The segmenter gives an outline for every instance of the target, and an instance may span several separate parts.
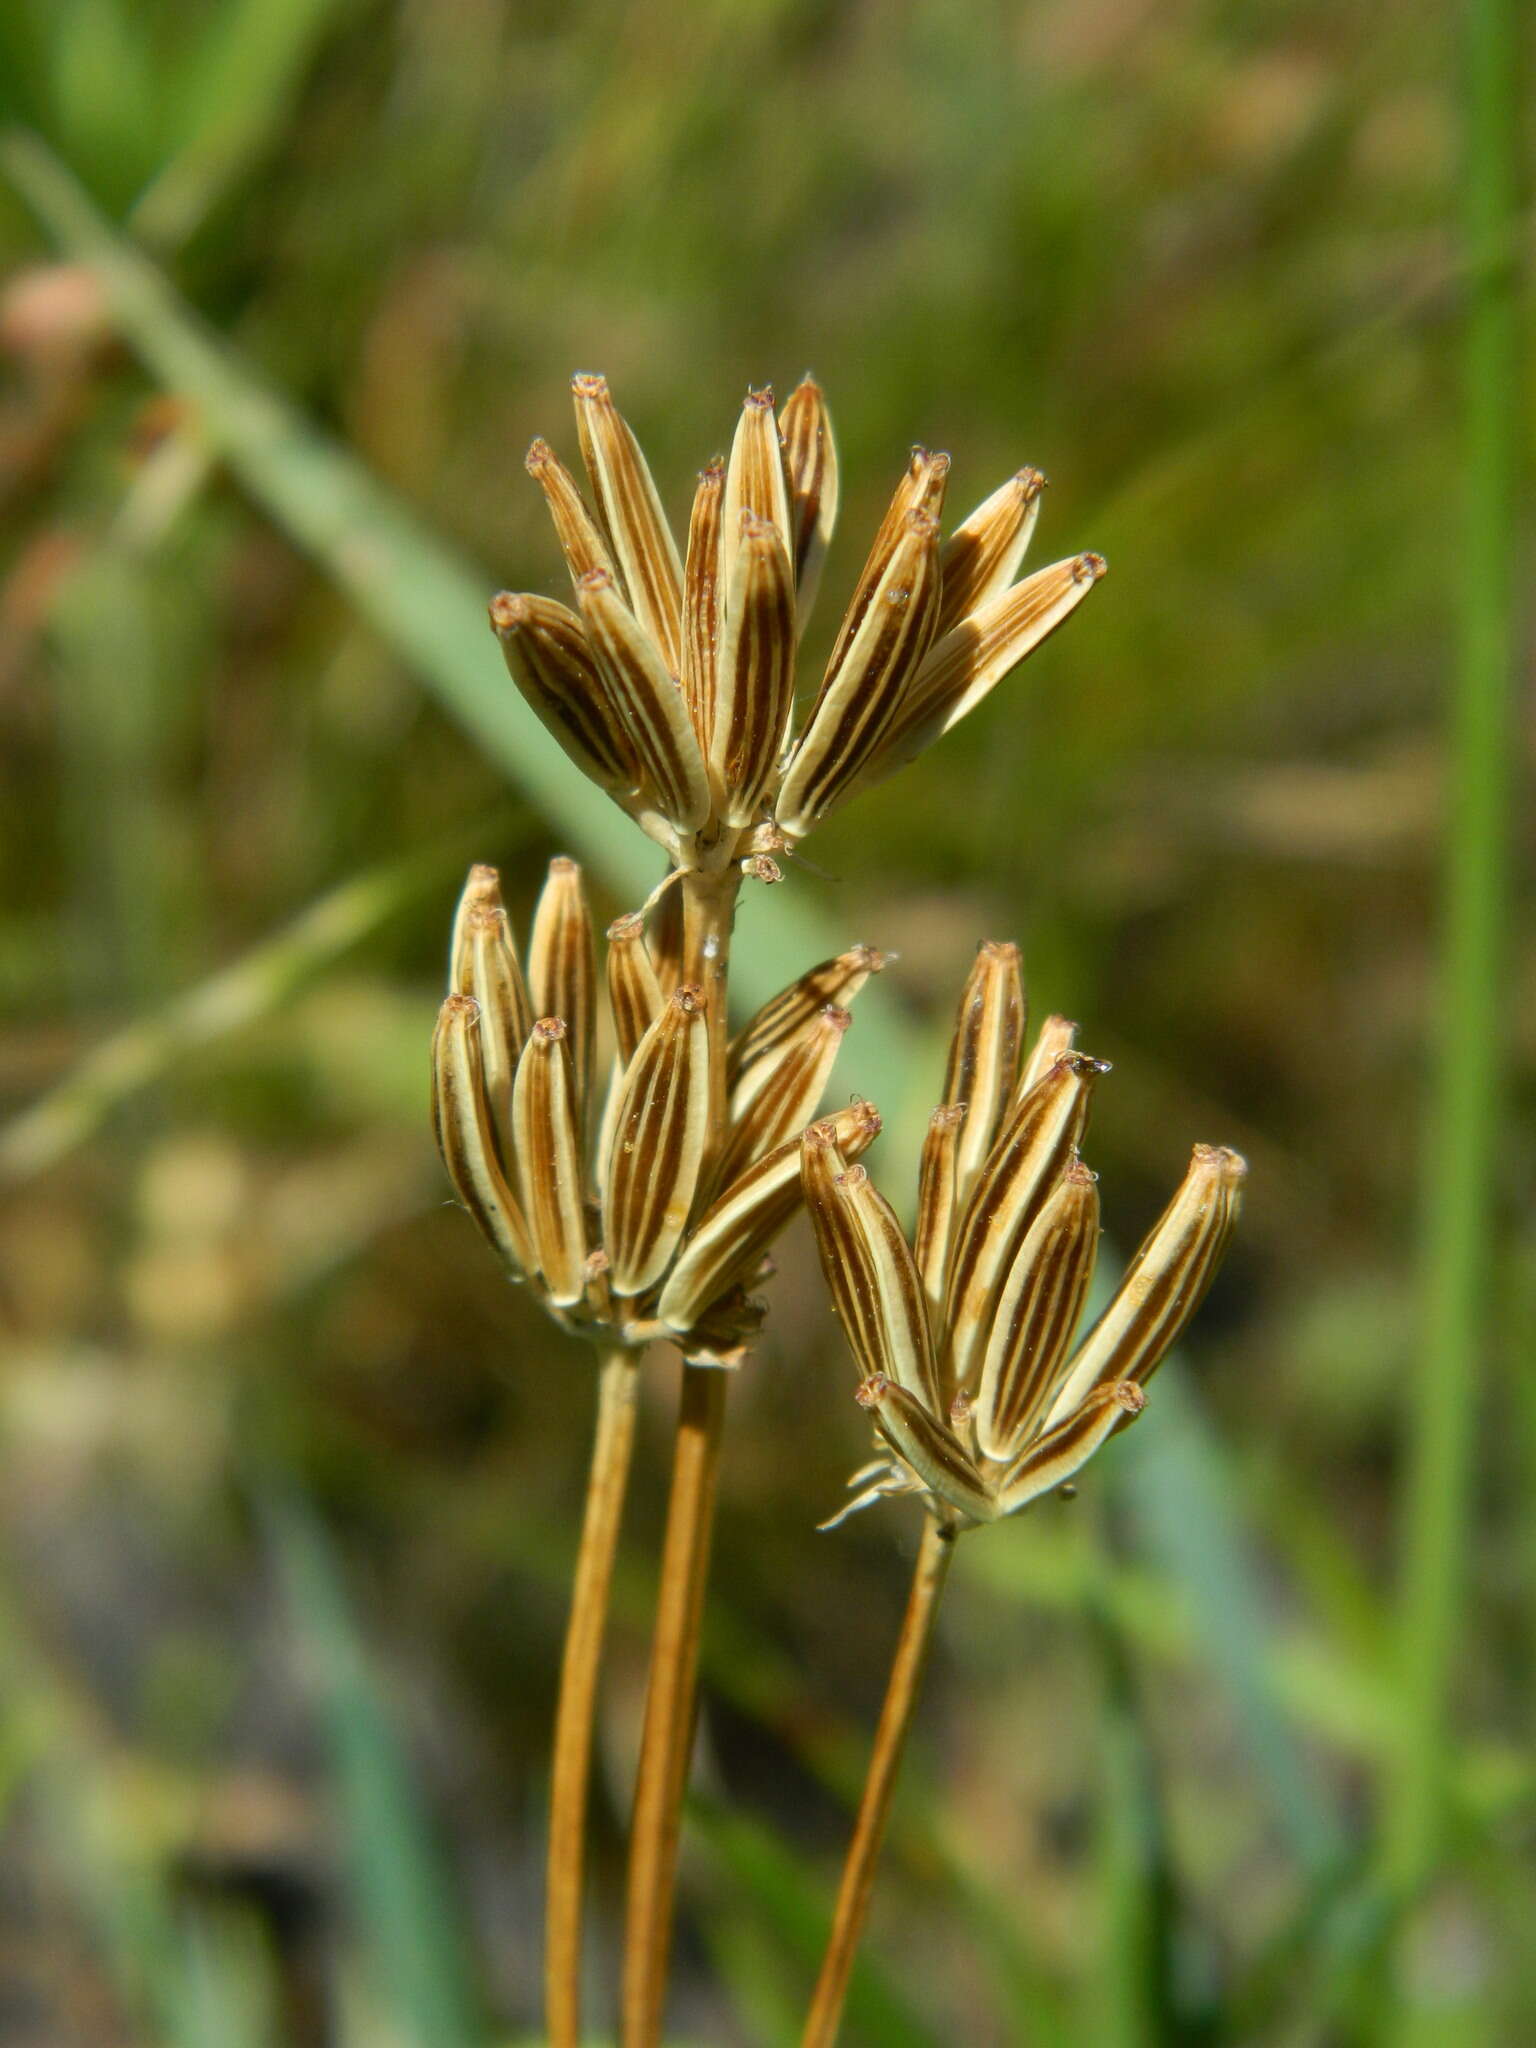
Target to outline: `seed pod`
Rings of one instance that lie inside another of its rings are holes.
[[[481,907],[503,907],[497,868],[483,863],[475,863],[470,869],[456,906],[449,948],[449,993],[471,994],[473,971],[469,934],[470,918]]]
[[[1131,1381],[1117,1381],[1095,1390],[1060,1424],[1029,1447],[1002,1478],[997,1489],[997,1509],[1001,1515],[1012,1515],[1070,1479],[1116,1430],[1143,1412],[1147,1399],[1140,1386]]]
[[[1035,1434],[1052,1397],[1085,1303],[1094,1267],[1099,1230],[1099,1205],[1094,1175],[1080,1162],[1072,1162],[1027,1232],[1000,1291],[981,1373],[976,1418],[979,1448],[987,1457],[1005,1462],[1017,1457]]]
[[[596,963],[592,924],[579,865],[564,856],[550,861],[546,883],[537,903],[530,940],[528,981],[533,1005],[539,1015],[561,1017],[568,1029],[568,1050],[581,1114],[590,1094],[595,1007]]]
[[[852,1020],[848,1010],[828,1004],[774,1064],[772,1075],[733,1121],[714,1172],[717,1185],[727,1186],[755,1161],[800,1132],[816,1113],[846,1032]]]
[[[845,1165],[828,1123],[812,1124],[802,1137],[802,1177],[805,1200],[835,1310],[842,1323],[844,1336],[864,1379],[885,1375],[933,1406],[936,1401],[937,1377],[921,1286],[910,1251],[888,1206],[873,1188],[862,1164]]]
[[[938,632],[942,636],[977,608],[1012,585],[1036,526],[1045,479],[1038,470],[1022,468],[977,507],[945,543],[941,558],[943,592]]]
[[[793,1213],[801,1194],[801,1140],[798,1134],[762,1158],[724,1188],[707,1209],[676,1262],[660,1298],[657,1315],[671,1327],[684,1332],[732,1285],[748,1282],[766,1248]],[[880,1116],[872,1104],[859,1101],[826,1120],[831,1142],[843,1160],[851,1162],[867,1149],[881,1128]]]
[[[703,991],[686,984],[675,991],[641,1042],[627,1072],[618,1111],[604,1192],[604,1222],[613,1291],[620,1296],[637,1296],[664,1273],[686,1225],[696,1190],[709,1121],[708,1026]]]
[[[859,1404],[873,1412],[879,1432],[939,1501],[974,1522],[983,1523],[996,1519],[997,1506],[981,1475],[958,1438],[915,1397],[882,1374],[867,1379],[858,1390]]]
[[[947,1385],[974,1391],[998,1295],[1023,1236],[1075,1153],[1085,1127],[1092,1088],[1106,1064],[1075,1052],[1064,1057],[1016,1108],[982,1170],[959,1227],[952,1259],[948,1302],[949,1350]]]
[[[790,396],[779,421],[791,507],[790,537],[797,583],[798,618],[802,628],[813,605],[838,508],[838,463],[829,414],[819,388],[808,375]]]
[[[507,1145],[512,1080],[520,1054],[533,1025],[533,1012],[504,909],[481,904],[469,916],[467,933],[470,955],[470,989],[480,1006],[480,1029],[486,1090],[500,1146]]]
[[[873,974],[882,971],[890,956],[862,944],[815,966],[765,1004],[733,1038],[728,1049],[727,1075],[735,1103],[738,1090],[743,1107],[766,1078],[768,1069],[758,1072],[759,1063],[774,1059],[813,1022],[828,1004],[846,1008]]]
[[[542,438],[536,438],[529,448],[524,466],[543,490],[556,534],[569,568],[573,584],[595,568],[615,573],[615,566],[596,523],[583,500],[573,477]]]
[[[719,645],[715,701],[710,724],[710,764],[722,795],[721,814],[727,826],[751,824],[760,811],[771,774],[775,770],[793,705],[796,638],[795,584],[782,530],[746,509],[740,519],[734,554],[727,566],[725,621]]]
[[[939,588],[937,519],[917,510],[908,515],[857,632],[829,666],[822,689],[788,767],[776,807],[779,828],[792,839],[799,839],[846,794],[889,730],[902,699],[929,646],[937,616]]]
[[[615,406],[604,377],[580,374],[572,380],[578,432],[600,522],[605,531],[630,609],[654,644],[667,674],[680,672],[682,571],[672,535],[639,443]]]
[[[867,786],[914,757],[968,715],[1002,678],[1039,647],[1070,615],[1105,574],[1107,565],[1100,555],[1086,554],[1050,566],[988,600],[936,642],[922,663],[877,754],[870,763],[863,786]]]
[[[716,666],[722,615],[721,512],[724,490],[724,465],[717,460],[701,472],[691,514],[683,586],[681,683],[690,718],[702,746],[709,749],[714,712]]]
[[[614,1025],[618,1059],[625,1068],[632,1059],[642,1038],[663,1008],[665,999],[645,943],[643,914],[631,913],[615,920],[607,929],[607,976],[609,1003]]]
[[[773,527],[786,543],[791,530],[791,508],[772,388],[747,393],[736,429],[726,471],[721,520],[721,587],[729,617],[732,572],[744,511]]]
[[[535,715],[583,775],[626,805],[642,781],[638,755],[607,679],[594,659],[582,622],[567,608],[548,598],[502,593],[492,600],[489,613],[508,671]]]
[[[501,1260],[515,1276],[537,1269],[529,1226],[501,1168],[484,1085],[478,1005],[469,995],[454,993],[442,1004],[432,1046],[433,1118],[437,1143],[455,1192]]]
[[[1220,1263],[1240,1209],[1247,1162],[1228,1148],[1196,1145],[1187,1173],[1175,1196],[1130,1263],[1120,1288],[1081,1346],[1050,1410],[1049,1423],[1056,1426],[1096,1387],[1127,1380],[1145,1384],[1199,1306]]]
[[[556,1015],[537,1020],[519,1061],[512,1094],[512,1132],[521,1194],[545,1288],[555,1306],[570,1307],[581,1300],[587,1287],[584,1184],[578,1102],[565,1021]]]
[[[928,512],[937,520],[941,515],[950,462],[948,454],[934,454],[922,447],[913,447],[906,468],[886,510],[840,625],[829,667],[829,675],[836,670],[856,634],[886,572],[908,515],[917,510]],[[811,711],[819,707],[820,694]]]
[[[1017,945],[989,940],[981,946],[959,1003],[944,1085],[944,1102],[967,1108],[957,1156],[958,1199],[963,1204],[992,1145],[1016,1084],[1026,1009]]]
[[[577,593],[587,635],[611,701],[639,763],[646,793],[664,817],[680,831],[691,832],[702,826],[710,814],[710,792],[704,759],[682,691],[653,641],[621,599],[612,576],[597,569],[582,579]]]
[[[1078,1026],[1058,1013],[1044,1019],[1021,1074],[1016,1097],[1021,1100],[1065,1054],[1073,1050]]]
[[[920,1164],[917,1213],[913,1248],[934,1331],[940,1330],[947,1287],[948,1258],[958,1212],[956,1166],[960,1135],[966,1114],[964,1104],[950,1104],[935,1109],[930,1118]]]

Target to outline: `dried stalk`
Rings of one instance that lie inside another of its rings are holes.
[[[832,1927],[802,2038],[802,2048],[833,2048],[839,2029],[855,1955],[868,1912],[879,1854],[954,1546],[955,1526],[927,1518],[873,1747],[853,1837],[845,1861]]]
[[[693,1736],[699,1639],[712,1536],[719,1456],[728,1381],[725,1373],[683,1363],[682,1385],[630,1840],[621,2003],[621,2038],[624,2048],[655,2048],[660,2039],[668,1973],[681,1816]],[[725,1045],[728,956],[739,873],[729,867],[717,875],[684,875],[683,968],[685,979],[704,988],[710,1032],[711,1118],[707,1156],[714,1156],[726,1135]]]
[[[596,1427],[563,1656],[552,1756],[545,1931],[545,2000],[550,2048],[578,2048],[580,2035],[581,1941],[586,1814],[596,1694],[615,1554],[626,1493],[633,1441],[640,1351],[616,1348],[602,1357]]]

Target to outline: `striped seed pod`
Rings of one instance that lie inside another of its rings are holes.
[[[749,1281],[769,1244],[793,1213],[801,1194],[801,1140],[798,1134],[771,1151],[726,1186],[705,1211],[677,1259],[658,1302],[658,1317],[680,1332],[688,1330],[713,1302],[735,1285]],[[847,1164],[856,1160],[878,1136],[882,1122],[873,1104],[857,1102],[826,1120],[830,1144]]]
[[[561,1018],[567,1028],[567,1040],[579,1113],[584,1116],[590,1094],[596,999],[596,961],[592,922],[580,866],[563,855],[552,859],[535,911],[529,947],[528,982],[534,1008],[540,1016]]]
[[[987,1341],[975,1409],[978,1446],[986,1457],[1005,1462],[1012,1460],[1034,1436],[1050,1402],[1082,1313],[1094,1268],[1100,1224],[1096,1177],[1077,1160],[1070,1164],[1027,1233],[1002,1285]]]
[[[815,966],[762,1006],[730,1042],[727,1055],[727,1078],[735,1100],[744,1105],[764,1082],[770,1070],[762,1064],[774,1060],[805,1031],[828,1005],[847,1008],[872,976],[882,971],[891,956],[862,944]]]
[[[1076,1152],[1086,1124],[1093,1086],[1107,1064],[1075,1052],[1058,1061],[1031,1093],[1018,1104],[983,1167],[958,1229],[951,1265],[947,1311],[949,1341],[947,1383],[974,1392],[997,1301],[1006,1273],[1028,1228]]]
[[[708,1130],[709,1110],[709,1047],[705,999],[700,989],[686,985],[675,990],[641,1042],[627,1070],[618,1107],[603,1191],[603,1211],[610,1284],[616,1296],[636,1296],[662,1275],[681,1237],[693,1205]]]
[[[703,747],[710,749],[716,688],[715,680],[722,611],[721,513],[724,491],[724,464],[715,460],[700,475],[691,513],[684,573],[681,682],[689,716]]]
[[[863,1381],[856,1395],[861,1405],[873,1413],[879,1433],[941,1505],[976,1524],[994,1520],[999,1512],[996,1500],[959,1438],[920,1400],[882,1374]]]
[[[846,1339],[865,1378],[885,1376],[934,1409],[937,1404],[937,1372],[922,1289],[913,1258],[888,1203],[874,1190],[863,1164],[846,1164],[826,1123],[809,1126],[802,1139],[802,1178],[806,1207],[812,1222],[823,1269]]]
[[[885,738],[911,681],[927,652],[937,620],[939,592],[938,520],[930,513],[917,509],[907,514],[858,628],[831,662],[806,728],[792,754],[776,806],[777,825],[791,839],[801,838],[846,794]]]
[[[469,989],[480,1005],[480,1030],[486,1092],[491,1104],[499,1143],[506,1143],[513,1073],[534,1021],[532,1007],[504,908],[482,904],[469,914],[467,934],[470,970]]]
[[[947,1104],[932,1111],[921,1157],[914,1249],[933,1328],[938,1329],[946,1297],[949,1255],[958,1214],[957,1164],[961,1133],[967,1115],[964,1104]]]
[[[849,1010],[828,1004],[775,1061],[760,1063],[772,1069],[764,1082],[739,1109],[733,1097],[730,1132],[714,1171],[715,1185],[726,1185],[766,1153],[802,1131],[816,1113],[852,1018]]]
[[[1020,1075],[1017,1094],[1021,1100],[1064,1055],[1073,1050],[1078,1027],[1075,1023],[1054,1013],[1043,1021]]]
[[[470,868],[456,906],[450,939],[448,984],[450,993],[472,994],[472,960],[469,932],[470,921],[475,912],[483,907],[503,908],[498,869],[487,864],[477,863]]]
[[[980,504],[946,541],[941,558],[943,587],[938,632],[942,635],[1013,583],[1034,531],[1046,480],[1039,471],[1024,467]]]
[[[612,557],[594,519],[583,499],[574,479],[543,438],[534,439],[524,460],[527,471],[540,485],[574,585],[578,585],[583,576],[596,568],[616,573]]]
[[[1124,1379],[1145,1385],[1202,1301],[1227,1246],[1240,1210],[1247,1163],[1229,1148],[1198,1145],[1176,1195],[1131,1262],[1119,1290],[1078,1351],[1051,1408],[1050,1421],[1058,1424],[1095,1388]]]
[[[767,387],[759,391],[749,391],[743,404],[726,469],[721,519],[721,591],[726,594],[726,610],[729,615],[732,572],[744,512],[773,528],[787,543],[791,530],[791,510],[782,445],[774,411],[774,393]]]
[[[726,826],[739,827],[752,822],[761,810],[793,706],[796,641],[796,602],[794,576],[782,528],[744,507],[728,568],[723,568],[727,597],[718,653],[715,696],[710,723],[709,756],[717,787],[722,791],[720,814]]]
[[[582,578],[577,595],[587,636],[610,698],[635,751],[645,794],[662,816],[680,832],[694,832],[708,820],[711,806],[707,769],[680,684],[666,666],[653,638],[623,601],[612,574],[595,569]]]
[[[963,1106],[966,1113],[956,1161],[958,1200],[963,1204],[993,1143],[1016,1086],[1026,1013],[1018,947],[1008,942],[986,941],[981,947],[960,999],[944,1084],[944,1104]]]
[[[502,1170],[484,1082],[479,1006],[471,996],[454,992],[442,1004],[433,1041],[431,1062],[433,1119],[436,1141],[455,1192],[509,1272],[518,1276],[538,1270],[532,1236],[521,1207]]]
[[[1004,1475],[997,1489],[998,1512],[1005,1515],[1015,1514],[1041,1496],[1067,1483],[1110,1435],[1143,1412],[1147,1396],[1134,1381],[1116,1381],[1094,1391],[1056,1427],[1022,1453]]]
[[[798,617],[802,629],[813,605],[838,508],[838,467],[835,443],[824,395],[808,375],[794,390],[779,419],[791,508],[790,538],[796,576]]]
[[[593,656],[583,622],[566,607],[549,598],[502,593],[492,600],[489,613],[508,671],[535,715],[583,775],[627,806],[642,781],[638,755],[621,710]]]
[[[884,514],[839,627],[828,669],[829,676],[839,667],[874,598],[910,513],[924,510],[937,519],[941,514],[950,461],[948,454],[933,454],[921,446],[912,448],[908,463]],[[812,716],[819,707],[820,694],[810,712]]]
[[[519,1061],[512,1093],[512,1140],[523,1207],[528,1218],[539,1271],[551,1303],[568,1308],[581,1300],[587,1287],[584,1175],[577,1086],[571,1058],[568,1026],[560,1016],[549,1016],[537,1020]]]
[[[598,513],[630,610],[657,652],[667,674],[680,673],[682,571],[673,537],[640,445],[615,406],[605,377],[581,374],[572,380],[580,446]]]

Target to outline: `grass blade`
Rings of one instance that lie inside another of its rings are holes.
[[[376,1979],[384,1992],[393,2037],[409,2048],[469,2048],[480,2039],[459,1941],[454,1928],[451,1892],[432,1846],[386,1706],[353,1617],[338,1566],[322,1527],[296,1497],[271,1485],[258,1490],[258,1501],[281,1574],[290,1618],[314,1680],[350,1868],[355,1909]]]

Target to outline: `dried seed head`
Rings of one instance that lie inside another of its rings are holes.
[[[1018,947],[1010,942],[984,941],[960,999],[944,1084],[945,1104],[964,1104],[966,1112],[956,1162],[958,1199],[963,1205],[990,1150],[1016,1085],[1026,1011]]]
[[[721,513],[724,491],[724,464],[716,460],[700,474],[690,520],[684,576],[681,683],[692,724],[706,751],[710,745],[714,713],[716,667],[722,615]]]
[[[835,523],[838,500],[838,470],[835,444],[824,398],[818,387],[808,375],[790,396],[779,421],[791,507],[791,541],[797,584],[799,621],[802,628],[814,601],[827,546]]]
[[[587,636],[611,703],[639,762],[643,791],[660,814],[680,833],[695,832],[709,818],[711,802],[705,760],[681,690],[652,637],[624,603],[612,575],[596,569],[582,578],[577,592]]]
[[[534,1009],[543,1016],[561,1018],[567,1026],[578,1117],[583,1119],[590,1092],[595,1011],[596,965],[594,935],[581,869],[575,861],[563,856],[552,859],[535,911],[529,949],[528,983]]]
[[[441,1007],[432,1047],[433,1123],[438,1146],[456,1194],[507,1268],[519,1275],[536,1269],[531,1235],[517,1199],[502,1172],[484,1083],[478,1004],[468,995],[451,994]]]
[[[580,374],[572,382],[582,452],[597,509],[632,613],[658,652],[667,674],[680,673],[682,571],[673,537],[640,445],[614,404],[604,377]]]
[[[594,519],[583,500],[573,477],[542,438],[535,438],[528,450],[525,467],[543,489],[557,537],[568,565],[573,583],[595,568],[614,573],[614,563]]]
[[[1247,1162],[1229,1148],[1198,1145],[1179,1190],[1131,1262],[1119,1290],[1078,1351],[1051,1410],[1051,1422],[1058,1423],[1095,1388],[1123,1380],[1145,1384],[1197,1309],[1223,1257],[1240,1209]]]
[[[679,1331],[687,1331],[717,1298],[752,1274],[771,1240],[794,1212],[801,1195],[801,1142],[799,1136],[778,1146],[723,1189],[699,1221],[669,1276],[657,1307],[660,1318]],[[871,1144],[882,1126],[874,1105],[858,1101],[820,1126],[843,1159],[853,1160]]]
[[[620,709],[592,653],[582,621],[565,607],[548,598],[501,593],[490,602],[490,619],[510,675],[542,724],[582,773],[626,806],[642,781],[638,757]]]
[[[1013,582],[1033,534],[1046,479],[1038,470],[1023,468],[1005,482],[973,511],[946,543],[942,555],[943,591],[939,632],[943,634],[992,597],[1007,589]]]
[[[704,992],[686,985],[675,990],[643,1038],[629,1066],[617,1112],[604,1192],[604,1226],[615,1294],[636,1296],[659,1279],[673,1256],[692,1208],[709,1127],[709,1038]]]

